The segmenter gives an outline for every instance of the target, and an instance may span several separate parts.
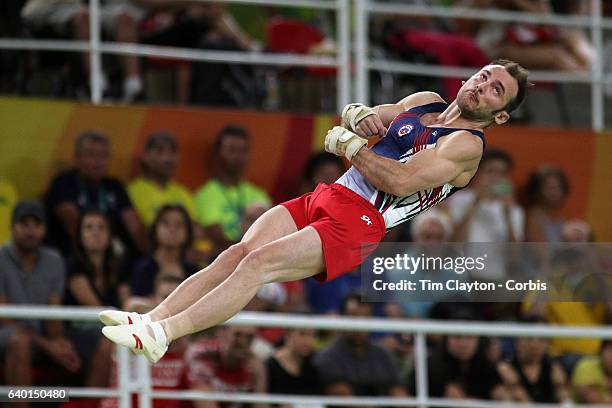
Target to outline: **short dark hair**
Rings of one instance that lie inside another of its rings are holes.
[[[219,151],[222,144],[224,138],[229,136],[241,138],[248,142],[249,140],[249,135],[247,131],[243,128],[239,126],[231,124],[221,129],[217,135],[214,147],[216,152]]]
[[[175,136],[167,131],[157,131],[150,134],[145,144],[145,151],[149,151],[155,148],[159,148],[163,146],[170,147],[172,150],[176,151],[178,147],[178,144]]]
[[[82,150],[84,144],[89,141],[92,141],[110,146],[110,140],[105,134],[100,131],[94,130],[86,130],[80,134],[76,139],[74,145],[74,153],[79,154]]]
[[[505,59],[496,59],[488,65],[498,65],[503,66],[510,75],[517,81],[518,87],[517,95],[506,104],[500,111],[505,111],[510,113],[520,106],[523,102],[526,96],[526,89],[533,85],[528,81],[529,71],[527,70],[519,64],[513,61]]]
[[[501,149],[492,148],[490,149],[486,149],[483,154],[480,162],[480,166],[483,166],[486,162],[494,160],[500,160],[506,163],[509,169],[512,169],[514,165],[514,162],[512,158],[506,151]]]

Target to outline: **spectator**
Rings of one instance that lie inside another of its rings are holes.
[[[550,275],[550,281],[549,296],[568,301],[548,301],[535,293],[531,293],[523,300],[522,311],[525,316],[542,318],[550,324],[574,326],[604,326],[612,316],[611,303],[605,301],[608,287],[607,283],[597,278],[604,275],[600,270],[595,257],[581,245],[564,245],[551,252],[549,264],[545,266]],[[553,338],[550,348],[550,354],[561,362],[567,372],[571,372],[580,358],[584,356],[596,354],[600,349],[601,339],[595,338]],[[590,291],[594,285],[596,291]]]
[[[518,402],[561,403],[569,402],[570,398],[566,375],[561,365],[553,361],[549,356],[548,351],[550,340],[545,338],[529,337],[520,337],[515,339],[516,355],[509,361],[500,362],[497,366],[498,372],[512,400]]]
[[[110,222],[104,214],[96,210],[85,210],[80,217],[74,255],[67,260],[67,289],[64,304],[69,305],[96,306],[96,307],[105,306],[120,307],[121,303],[118,291],[118,280],[114,252],[112,248]]]
[[[339,157],[330,153],[324,152],[312,153],[305,166],[303,184],[301,189],[301,193],[313,191],[319,183],[332,184],[346,171],[346,167],[342,159]]]
[[[612,340],[608,339],[602,342],[600,351],[598,356],[594,357],[585,357],[579,362],[572,375],[572,384],[577,402],[582,403],[607,405],[612,403]]]
[[[74,36],[77,40],[88,41],[90,36],[89,13],[87,6],[79,0],[29,0],[22,10],[22,18],[30,28],[37,32],[50,28],[55,34]],[[139,39],[138,30],[138,22],[145,16],[145,11],[126,0],[108,0],[100,5],[100,17],[101,25],[105,33],[113,36],[116,41],[137,43]],[[135,56],[123,56],[121,60],[123,71],[123,98],[127,101],[133,101],[143,90],[139,58]],[[90,70],[89,54],[84,54],[82,60],[87,75]],[[108,79],[103,75],[102,89],[108,91]]]
[[[0,248],[0,304],[60,305],[64,290],[65,271],[61,257],[55,251],[41,246],[46,231],[44,209],[39,203],[30,201],[21,201],[16,206],[12,214],[12,222],[11,226],[12,240]],[[33,377],[32,366],[35,356],[47,356],[67,372],[76,373],[81,367],[81,362],[72,343],[64,335],[63,325],[61,321],[30,321],[18,322],[3,319],[0,329],[0,349],[3,353],[5,365],[5,384],[33,386]]]
[[[562,238],[564,220],[559,216],[558,211],[562,208],[566,201],[569,193],[569,183],[565,174],[559,169],[548,166],[543,166],[538,169],[529,176],[524,190],[527,210],[525,229],[525,239],[529,242],[539,242],[543,241],[552,242],[559,242]]]
[[[578,30],[538,24],[501,24],[497,22],[490,22],[480,26],[477,36],[477,41],[491,59],[503,57],[517,62],[528,69],[558,70],[565,71],[587,71],[593,62],[595,54],[592,46],[582,32]],[[479,8],[487,8],[496,7],[507,10],[527,12],[546,15],[552,14],[553,10],[548,0],[527,1],[523,0],[468,0],[463,2]]]
[[[218,253],[238,241],[241,237],[241,219],[247,207],[255,203],[271,204],[268,196],[262,189],[243,179],[245,168],[249,158],[250,148],[249,136],[244,129],[236,126],[231,125],[222,129],[217,136],[214,148],[214,156],[217,161],[213,178],[198,190],[195,197],[197,220],[207,235],[213,242]]]
[[[154,132],[149,137],[145,145],[144,153],[142,161],[142,174],[128,185],[128,193],[140,218],[147,227],[152,224],[159,209],[165,204],[178,204],[183,206],[193,219],[194,213],[193,198],[187,188],[173,180],[179,158],[177,139],[172,134],[165,132]]]
[[[96,307],[107,306],[120,307],[115,259],[111,244],[111,237],[110,224],[105,215],[97,211],[87,210],[80,217],[76,242],[75,254],[67,260],[67,287],[64,304],[72,306],[85,306]],[[107,386],[112,348],[112,343],[101,336],[100,325],[95,322],[71,322],[69,326],[69,335],[75,346],[81,360],[88,365],[88,376],[86,384],[93,387],[102,387]]]
[[[151,237],[153,244],[153,253],[137,261],[134,265],[131,280],[131,294],[137,296],[149,296],[153,292],[155,277],[160,274],[176,276],[182,280],[198,271],[198,267],[187,262],[185,258],[186,251],[191,247],[193,236],[191,221],[185,208],[179,205],[165,205],[159,211],[151,228]]]
[[[387,24],[385,43],[396,53],[413,61],[420,56],[421,60],[433,60],[440,65],[450,67],[478,67],[487,65],[490,60],[484,52],[471,37],[457,31],[452,23],[447,20],[435,19],[429,16],[395,16]],[[448,77],[443,79],[444,95],[449,101],[455,98],[462,84],[459,78]],[[432,0],[410,0],[401,2],[419,6],[434,6],[440,1]]]
[[[524,234],[524,214],[521,208],[514,202],[514,190],[510,177],[513,166],[513,160],[505,151],[496,149],[488,149],[483,155],[475,179],[470,183],[469,187],[458,192],[450,197],[447,203],[455,225],[455,230],[451,240],[465,242],[509,242],[522,241]]]
[[[151,382],[154,390],[179,390],[185,388],[184,379],[187,362],[184,355],[189,339],[185,337],[172,343],[163,358],[151,367]],[[146,298],[141,298],[134,302],[135,298],[131,299],[124,309],[141,313],[147,313],[160,303],[177,288],[181,281],[177,276],[160,274],[155,278],[153,294]],[[153,408],[179,408],[184,407],[181,400],[157,400],[153,399]],[[101,401],[100,408],[118,408],[119,404],[117,398],[108,398]],[[117,387],[117,364],[113,360],[111,370],[110,387]],[[131,406],[138,406],[138,402],[135,396]]]
[[[135,0],[153,12],[143,25],[144,31],[143,36],[144,42],[152,44],[179,47],[230,50],[250,50],[254,48],[254,42],[246,35],[226,8],[225,4],[216,2],[204,3],[195,1],[191,2],[176,0]],[[244,92],[248,90],[243,88],[250,78],[245,78],[244,74],[250,76],[248,70],[229,64],[194,64],[190,61],[165,60],[159,60],[159,62],[176,67],[175,92],[177,101],[182,104],[194,101],[211,104],[234,105],[240,97],[239,87]]]
[[[70,253],[79,228],[77,228],[80,212],[86,209],[95,209],[105,214],[111,222],[111,229],[130,256],[137,250],[145,253],[148,247],[148,242],[144,227],[132,205],[125,188],[120,181],[108,175],[111,151],[110,141],[105,134],[95,131],[86,131],[79,135],[75,142],[74,149],[75,168],[61,173],[53,179],[46,197],[47,213],[49,217],[49,242],[66,254]]]
[[[429,369],[428,373],[429,394],[433,397],[459,399],[485,399],[504,400],[508,399],[508,395],[496,370],[494,364],[488,360],[485,354],[486,347],[483,339],[473,336],[451,335],[446,337],[432,353],[429,359]]]
[[[448,242],[453,232],[453,227],[449,216],[444,212],[437,208],[433,208],[421,214],[420,214],[412,220],[410,227],[413,241],[417,248],[419,244],[423,244],[425,249],[429,251],[437,249],[437,244]],[[398,293],[399,298],[397,299],[403,313],[410,317],[428,318],[437,301],[442,301],[450,292],[441,292],[434,294],[429,294],[429,299],[407,299],[404,294]],[[444,269],[438,270],[416,271],[417,274],[421,273],[426,274],[427,278],[433,281],[443,283],[451,279],[456,279],[459,277],[454,271]],[[395,271],[391,271],[393,281],[399,282],[400,280],[405,278],[405,271]]]
[[[0,245],[5,243],[10,238],[11,228],[11,214],[18,198],[15,188],[8,181],[0,180]]]
[[[325,393],[329,395],[346,396],[356,395],[363,396],[407,396],[406,389],[399,384],[399,370],[389,352],[379,346],[373,344],[369,338],[369,333],[359,332],[343,333],[329,345],[317,353],[314,358],[314,362]],[[344,299],[343,315],[354,317],[372,317],[372,304],[360,303],[359,295],[351,295]]]
[[[271,393],[286,394],[309,395],[320,393],[319,380],[316,370],[312,362],[313,351],[316,338],[316,332],[312,329],[293,329],[286,332],[284,339],[284,343],[267,362],[268,382],[268,391]]]
[[[263,362],[252,355],[251,346],[256,332],[254,327],[245,327],[234,326],[225,328],[220,328],[213,338],[201,340],[191,344],[188,348],[185,355],[187,363],[187,385],[192,389],[204,391],[227,392],[266,392],[267,376]],[[212,402],[199,401],[194,403],[195,408],[215,408],[223,405]]]

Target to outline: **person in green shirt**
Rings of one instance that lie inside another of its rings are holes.
[[[215,165],[214,176],[195,193],[196,221],[203,228],[205,235],[211,239],[218,253],[232,244],[239,241],[242,235],[241,222],[246,208],[251,205],[257,203],[269,205],[271,201],[266,192],[243,178],[250,151],[248,133],[241,127],[230,125],[221,130],[217,136],[214,149]]]
[[[159,209],[165,205],[182,205],[193,219],[195,214],[192,195],[186,187],[172,180],[176,170],[179,158],[178,144],[176,139],[172,134],[165,132],[155,132],[150,135],[146,143],[142,160],[142,170],[140,175],[129,184],[128,191],[131,200],[138,214],[145,225],[150,227]]]

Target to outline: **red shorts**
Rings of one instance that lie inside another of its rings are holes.
[[[323,282],[329,281],[345,273],[349,272],[362,263],[376,248],[386,233],[385,223],[381,215],[373,205],[353,191],[339,184],[319,184],[315,191],[281,204],[288,209],[299,231],[307,226],[312,226],[318,233],[322,242],[326,271],[315,276],[318,281]]]

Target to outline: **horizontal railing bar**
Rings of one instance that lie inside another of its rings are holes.
[[[367,1],[365,7],[370,14],[388,14],[414,16],[423,16],[447,18],[459,18],[471,20],[480,20],[500,22],[514,22],[588,28],[592,26],[592,19],[588,16],[576,16],[539,13],[533,13],[516,11],[496,10],[489,10],[474,8],[462,7],[425,6],[407,5],[403,5],[395,3],[383,3],[372,1]],[[607,29],[612,27],[612,18],[606,18],[602,20],[602,27]]]
[[[236,51],[206,50],[139,44],[102,42],[99,50],[104,53],[126,55],[134,55],[146,57],[155,57],[210,62],[266,65],[281,66],[303,66],[336,67],[340,64],[336,57],[330,56],[299,55],[284,53],[271,53]],[[86,52],[90,50],[89,42],[79,41],[51,40],[28,40],[0,38],[0,49],[21,49],[59,51]]]
[[[587,338],[591,337],[602,338],[612,338],[612,326],[606,326],[596,327],[564,326],[541,324],[528,324],[469,321],[471,322],[403,319],[362,318],[326,316],[309,316],[279,313],[241,312],[225,323],[230,325],[268,327],[301,328],[311,328],[344,331],[366,331],[416,333],[451,334],[501,336],[522,337],[527,336]],[[96,320],[100,308],[21,306],[3,305],[0,308],[0,318],[12,318],[46,320]]]

